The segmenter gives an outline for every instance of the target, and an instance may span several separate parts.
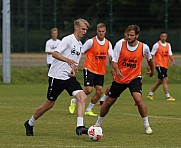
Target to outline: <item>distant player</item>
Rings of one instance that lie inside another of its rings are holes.
[[[35,112],[31,118],[24,123],[24,125],[26,129],[26,135],[29,136],[34,136],[33,129],[36,120],[40,117],[47,111],[53,107],[55,102],[60,94],[65,90],[69,93],[70,96],[72,96],[76,97],[77,101],[77,123],[76,134],[78,135],[87,134],[88,129],[84,126],[84,116],[85,108],[87,97],[82,88],[80,84],[76,79],[75,74],[76,71],[77,73],[77,64],[78,64],[81,57],[81,52],[82,44],[80,40],[87,32],[87,31],[89,27],[89,23],[84,19],[77,19],[74,23],[74,33],[63,38],[61,42],[56,49],[53,54],[54,59],[48,74],[49,78],[49,85],[47,95],[47,99]]]
[[[101,106],[108,97],[108,94],[110,90],[111,86],[110,84],[109,87],[108,85],[104,94],[100,99],[100,100],[98,104],[98,106]],[[124,38],[121,39],[120,42],[122,41],[122,42],[126,40],[127,40],[127,35],[125,31],[124,33]],[[112,67],[111,71],[113,78],[115,74],[115,72],[113,68]]]
[[[104,76],[106,73],[106,60],[108,55],[110,59],[111,57],[112,59],[112,54],[113,52],[111,43],[105,38],[106,30],[106,25],[103,23],[99,23],[97,26],[97,36],[95,36],[92,38],[86,41],[87,42],[84,44],[82,49],[82,53],[86,53],[86,57],[84,63],[84,68],[83,72],[84,76],[84,84],[85,88],[84,90],[87,95],[91,93],[93,91],[93,87],[95,87],[95,93],[91,99],[91,101],[86,109],[85,114],[85,115],[96,116],[98,115],[94,113],[93,113],[92,109],[94,106],[98,101],[102,94],[102,92],[104,81]],[[76,98],[72,99],[69,108],[70,113],[74,113],[75,108],[76,104]]]
[[[54,58],[52,56],[53,53],[57,47],[60,43],[61,42],[58,38],[57,40],[58,34],[58,29],[56,28],[52,28],[51,31],[51,39],[50,39],[46,42],[45,51],[47,54],[47,65],[48,69],[49,69],[51,65]]]
[[[154,93],[161,84],[163,84],[163,88],[166,98],[166,100],[171,101],[175,101],[175,98],[171,97],[168,91],[168,79],[167,72],[169,65],[169,59],[171,60],[173,65],[175,65],[175,61],[172,55],[173,55],[172,52],[170,43],[166,42],[168,36],[166,32],[161,32],[160,35],[160,40],[156,43],[153,46],[152,51],[151,53],[154,59],[155,65],[155,67],[158,73],[158,79],[151,89],[151,90],[148,96],[146,97],[151,100],[155,99],[153,97],[153,95]]]
[[[148,76],[153,76],[154,72],[154,66],[149,48],[147,45],[137,40],[139,36],[140,30],[139,26],[135,25],[131,25],[126,28],[127,37],[127,41],[118,41],[115,46],[114,49],[113,57],[112,61],[112,65],[116,73],[109,92],[109,96],[103,105],[101,106],[100,113],[96,122],[95,126],[101,126],[103,118],[106,116],[109,111],[111,106],[112,106],[123,91],[128,88],[135,102],[139,112],[143,120],[144,125],[146,134],[150,134],[153,132],[149,125],[147,111],[147,107],[143,101],[142,98],[142,80],[141,73],[142,61],[144,57],[147,59],[148,64],[150,67],[151,71],[147,72]]]

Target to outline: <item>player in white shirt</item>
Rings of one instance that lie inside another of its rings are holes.
[[[84,90],[87,95],[89,95],[93,90],[93,86],[95,89],[95,93],[91,99],[91,101],[85,111],[85,115],[96,116],[98,115],[94,113],[93,113],[92,109],[102,95],[102,90],[104,82],[104,76],[106,73],[106,59],[107,55],[111,60],[113,52],[112,49],[112,44],[105,38],[106,30],[106,25],[103,23],[99,23],[97,26],[97,36],[95,36],[92,38],[86,41],[82,49],[82,53],[86,53],[86,57],[84,63],[84,68],[83,72],[84,76],[84,84],[85,88]],[[76,99],[75,98],[71,100],[71,102],[69,108],[70,113],[74,113],[76,103]]]
[[[66,90],[69,94],[70,95],[76,97],[77,101],[77,121],[76,134],[78,135],[87,134],[88,129],[84,125],[84,114],[87,97],[82,88],[80,84],[76,79],[75,74],[77,71],[78,67],[77,67],[81,56],[81,52],[82,44],[80,40],[87,32],[87,31],[89,27],[89,23],[84,19],[77,19],[74,23],[74,33],[63,38],[61,42],[53,54],[54,59],[48,74],[49,78],[49,85],[47,93],[47,99],[35,112],[31,118],[24,123],[24,125],[26,129],[26,135],[28,136],[32,136],[34,135],[33,131],[33,127],[35,123],[36,120],[40,117],[47,111],[53,107],[55,102],[60,94],[61,94],[63,90]]]
[[[51,31],[51,39],[50,39],[46,42],[45,51],[47,53],[47,57],[46,62],[47,60],[47,65],[48,69],[49,69],[51,65],[54,58],[52,56],[53,53],[57,47],[59,45],[61,41],[58,39],[57,40],[58,34],[58,29],[56,28],[52,28]]]
[[[103,120],[109,111],[111,107],[116,101],[119,96],[128,88],[138,109],[139,113],[143,120],[143,123],[145,128],[145,132],[146,134],[150,134],[153,132],[149,125],[147,111],[147,107],[142,98],[142,83],[141,72],[142,62],[143,58],[146,58],[151,70],[147,73],[149,77],[153,76],[154,72],[154,66],[149,48],[147,45],[137,40],[139,36],[140,29],[139,26],[135,25],[131,25],[127,27],[126,31],[128,36],[127,41],[118,41],[115,46],[113,55],[112,64],[113,67],[115,71],[115,75],[108,96],[109,96],[103,105],[101,106],[100,113],[96,122],[95,126],[101,126]]]
[[[166,42],[167,38],[167,33],[163,31],[163,32],[160,33],[160,40],[154,44],[152,49],[151,53],[154,59],[155,63],[155,67],[158,73],[158,79],[152,87],[150,91],[148,96],[146,97],[151,100],[155,99],[154,98],[153,95],[154,93],[161,84],[163,84],[163,88],[165,95],[167,101],[175,101],[175,98],[171,96],[168,90],[168,80],[167,71],[169,67],[169,60],[171,60],[174,67],[176,63],[174,59],[172,55],[173,55],[171,48],[171,47],[170,43]]]

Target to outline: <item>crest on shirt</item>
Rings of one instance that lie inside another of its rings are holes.
[[[81,54],[79,53],[81,52],[77,51],[76,50],[75,44],[71,50],[71,54],[74,55],[80,56],[79,55]],[[80,50],[81,50],[81,49],[80,48]]]

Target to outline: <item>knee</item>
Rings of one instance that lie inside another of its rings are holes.
[[[84,91],[86,95],[89,95],[92,91],[92,89],[88,88],[89,89],[85,89]]]
[[[54,101],[50,101],[46,102],[43,106],[45,110],[47,110],[51,109],[54,105]]]
[[[87,95],[85,93],[81,93],[81,94],[77,96],[77,98],[80,102],[85,103],[86,103],[87,99]]]
[[[102,105],[106,105],[105,106],[110,108],[112,106],[114,102],[112,102],[112,101],[108,99],[109,100],[105,100],[107,101]]]
[[[103,92],[102,89],[98,89],[97,88],[96,93],[100,98]]]

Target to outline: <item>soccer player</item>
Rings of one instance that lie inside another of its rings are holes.
[[[76,134],[78,135],[87,134],[87,130],[88,130],[84,125],[83,119],[85,110],[85,108],[87,97],[80,84],[76,79],[76,77],[74,77],[75,73],[77,70],[77,64],[78,64],[81,57],[81,52],[82,44],[80,40],[87,32],[87,31],[89,27],[89,23],[84,19],[79,19],[75,20],[74,25],[74,33],[63,38],[61,42],[56,49],[53,54],[54,59],[48,74],[49,78],[49,85],[47,95],[47,99],[35,112],[31,118],[24,123],[24,125],[26,129],[26,135],[28,136],[32,136],[34,135],[33,131],[33,127],[35,123],[36,120],[40,117],[47,111],[53,107],[55,102],[56,101],[58,96],[62,93],[63,90],[66,90],[69,94],[70,95],[76,97],[77,101],[77,123]]]
[[[51,31],[51,39],[50,39],[46,42],[45,51],[47,54],[47,65],[48,69],[49,69],[51,65],[54,58],[52,56],[53,53],[57,47],[60,43],[61,42],[58,38],[57,40],[58,34],[58,29],[56,28],[52,28]]]
[[[103,105],[101,106],[100,113],[96,122],[95,126],[100,126],[102,123],[103,118],[104,118],[109,111],[110,107],[112,106],[123,91],[127,88],[129,88],[131,94],[134,100],[140,114],[143,120],[144,125],[146,134],[150,134],[153,132],[149,125],[147,111],[147,107],[145,103],[143,102],[142,97],[142,82],[141,71],[143,56],[147,59],[148,64],[150,67],[151,71],[147,72],[147,75],[151,77],[154,73],[154,66],[149,48],[147,45],[137,40],[139,36],[140,30],[139,26],[135,25],[129,25],[126,30],[128,38],[127,41],[121,42],[123,41],[118,41],[115,46],[113,55],[112,64],[113,67],[116,73],[109,92],[109,96]]]
[[[160,35],[160,40],[156,43],[153,46],[151,53],[154,59],[156,69],[158,73],[158,79],[151,89],[148,96],[146,97],[151,100],[155,99],[153,97],[153,95],[154,93],[161,84],[163,84],[163,88],[166,98],[166,100],[171,101],[175,101],[175,98],[171,97],[169,92],[168,91],[168,79],[167,72],[169,65],[169,59],[171,60],[173,65],[175,65],[176,64],[174,59],[172,55],[173,55],[172,52],[170,43],[166,42],[168,36],[166,32],[161,32]]]
[[[98,115],[94,113],[93,113],[92,109],[94,106],[98,101],[102,94],[102,92],[104,81],[104,76],[106,73],[106,61],[108,54],[110,59],[111,57],[112,59],[112,54],[113,52],[111,43],[105,38],[106,30],[106,26],[104,23],[101,23],[97,24],[97,36],[95,36],[92,38],[86,41],[87,42],[83,45],[82,52],[82,53],[86,53],[86,57],[84,63],[84,68],[83,72],[84,76],[84,84],[85,88],[84,91],[87,95],[91,93],[93,91],[93,87],[95,87],[95,93],[91,99],[91,101],[86,109],[85,114],[85,115],[96,116]],[[76,100],[75,98],[71,100],[71,102],[69,108],[70,113],[74,113],[75,108],[76,104]]]
[[[100,99],[99,104],[98,102],[98,106],[101,106],[108,97],[108,94],[110,90],[111,86],[110,84],[106,89],[105,93],[103,95]],[[122,42],[126,40],[127,40],[127,34],[125,30],[124,34],[124,38],[121,39],[120,42],[122,41]],[[112,67],[111,71],[113,78],[115,74],[115,72],[113,68]]]

